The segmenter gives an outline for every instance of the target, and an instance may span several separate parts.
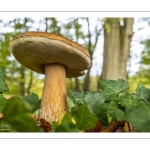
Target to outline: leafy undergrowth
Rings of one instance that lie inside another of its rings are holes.
[[[53,122],[51,124],[45,120],[38,117],[41,103],[41,99],[34,93],[21,97],[18,96],[7,99],[2,95],[9,90],[9,89],[5,82],[6,73],[3,67],[0,67],[0,132],[149,132],[150,130],[150,89],[146,88],[138,83],[135,93],[128,93],[129,86],[123,79],[113,80],[100,79],[100,88],[99,92],[89,92],[85,93],[85,94],[68,90],[67,102],[68,104],[68,112],[57,122]]]

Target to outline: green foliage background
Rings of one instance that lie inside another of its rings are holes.
[[[135,93],[129,94],[127,91],[129,87],[127,83],[121,79],[115,80],[111,80],[102,79],[100,82],[100,92],[86,92],[85,94],[79,93],[81,92],[68,91],[68,104],[69,110],[64,116],[60,122],[52,122],[52,128],[51,132],[83,132],[91,129],[95,126],[98,119],[101,121],[102,125],[107,126],[113,121],[117,120],[118,121],[126,121],[130,123],[139,131],[146,132],[150,132],[150,125],[149,127],[150,119],[150,89],[146,88],[138,83]],[[4,117],[0,121],[1,127],[0,125],[1,132],[42,132],[43,130],[39,128],[36,121],[32,118],[30,114],[34,113],[40,109],[41,101],[35,92],[25,96],[19,97],[17,96],[6,99],[3,96],[3,94],[0,94],[0,113],[3,113]],[[4,75],[1,78],[0,87],[0,93],[4,93],[9,90],[5,82],[5,71],[3,67],[0,67],[0,73]],[[3,127],[4,124],[10,127]]]

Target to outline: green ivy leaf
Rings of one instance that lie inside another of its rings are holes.
[[[41,107],[41,100],[39,100],[34,106],[31,111],[31,113],[33,113],[40,109]]]
[[[108,114],[113,116],[119,121],[121,121],[125,119],[125,115],[124,111],[123,111],[120,109],[118,107],[115,101],[110,101],[112,102],[106,103],[103,105],[104,109],[106,109]]]
[[[5,82],[6,73],[5,72],[4,67],[0,67],[0,94],[2,94],[6,92],[7,91],[9,91],[9,89]]]
[[[126,112],[131,108],[131,107],[136,106],[140,104],[140,101],[137,99],[132,95],[126,92],[124,93],[120,96],[120,101],[119,101],[122,107],[123,105],[126,109],[125,108]]]
[[[56,123],[53,123],[53,131],[58,132],[79,132],[79,130],[77,126],[75,126],[77,125],[73,123],[71,114],[67,113],[63,118],[61,123],[58,127],[58,123],[54,122]]]
[[[134,128],[135,127],[138,131],[145,132],[150,132],[150,104],[142,103],[139,105],[134,107],[129,111],[128,111],[126,116],[126,120],[132,124]]]
[[[136,97],[140,99],[140,100],[144,100],[145,102],[150,103],[150,89],[147,88],[140,84],[138,84],[136,90],[136,94],[135,92]]]
[[[125,112],[122,110],[118,108],[117,108],[114,114],[116,117],[118,121],[124,121],[125,119]]]
[[[106,103],[103,105],[103,108],[107,110],[108,114],[114,114],[115,110],[118,108],[115,101],[110,101],[112,102]]]
[[[25,96],[22,96],[23,99],[33,104],[34,104],[38,103],[39,99],[37,94],[33,93],[30,94]]]
[[[70,98],[74,103],[76,105],[84,104],[83,99],[83,94],[79,92],[75,92],[70,90],[68,90],[68,97],[70,97]]]
[[[96,124],[97,120],[97,118],[93,115],[85,104],[81,105],[79,105],[77,109],[73,111],[72,111],[71,115],[74,119],[76,123],[76,124],[80,131],[85,130],[89,130],[93,128]]]
[[[68,110],[71,111],[73,107],[74,109],[75,105],[69,96],[68,98],[67,96],[67,102]]]
[[[39,109],[40,109],[41,105],[41,100],[39,100],[39,98],[37,94],[33,93],[30,94],[25,96],[22,96],[22,98],[30,104],[31,104],[31,112],[33,113]]]
[[[85,103],[88,107],[93,113],[93,115],[94,113],[96,117],[99,118],[99,119],[104,126],[108,125],[108,120],[106,111],[102,106],[102,105],[105,101],[105,98],[103,94],[98,92],[97,93],[93,92],[87,92],[84,96],[84,101]]]
[[[0,113],[2,113],[4,107],[6,102],[8,101],[2,96],[4,95],[0,94]]]
[[[59,126],[58,122],[54,121],[52,121],[52,128],[51,132],[55,132],[58,126]]]
[[[105,98],[103,94],[104,93],[94,92],[87,92],[84,96],[84,103],[85,101],[87,105],[93,105],[91,104],[96,103],[98,105],[100,105],[104,103],[105,102]]]
[[[122,79],[114,80],[101,79],[100,82],[100,89],[106,97],[106,98],[110,100],[114,100],[119,98],[119,93],[121,93],[127,91],[129,87],[127,83]]]
[[[38,132],[42,131],[38,126],[37,128],[36,122],[30,115],[30,113],[26,106],[25,108],[25,106],[24,103],[22,99],[18,97],[14,97],[10,99],[9,99],[6,104],[3,110],[4,120],[8,124],[10,125],[10,131],[14,131],[14,129],[18,132]]]

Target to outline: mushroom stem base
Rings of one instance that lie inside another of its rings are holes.
[[[66,70],[64,65],[58,63],[54,63],[52,64],[45,64],[45,80],[43,92],[42,96],[41,109],[40,114],[40,118],[42,118],[51,123],[53,121],[58,121],[60,116],[61,115],[65,113],[66,113],[67,109],[66,94]]]

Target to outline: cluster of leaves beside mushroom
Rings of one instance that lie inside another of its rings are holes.
[[[9,131],[4,128],[0,128],[2,132],[6,131],[15,132],[43,132],[41,131],[50,132],[125,132],[142,131],[149,132],[150,130],[149,124],[150,120],[149,118],[150,110],[150,89],[146,88],[141,85],[137,86],[135,93],[132,94],[128,93],[128,85],[123,79],[113,80],[100,79],[100,88],[99,92],[88,92],[84,94],[70,90],[66,91],[66,77],[75,77],[83,75],[85,70],[91,67],[91,61],[89,53],[81,45],[63,37],[52,34],[40,32],[28,32],[17,36],[17,37],[10,41],[10,50],[14,56],[21,64],[30,69],[39,73],[45,74],[45,80],[42,98],[40,100],[35,93],[21,97],[13,97],[8,100],[4,98],[3,94],[9,90],[5,82],[5,71],[3,67],[0,67],[0,124],[9,124]]]

